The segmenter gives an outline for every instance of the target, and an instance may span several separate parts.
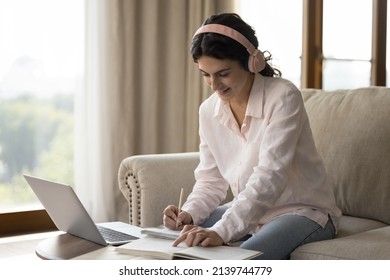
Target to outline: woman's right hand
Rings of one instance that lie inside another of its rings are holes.
[[[181,229],[186,225],[192,224],[192,218],[190,214],[182,210],[179,214],[178,212],[179,210],[177,206],[173,205],[169,205],[164,209],[163,214],[164,214],[163,218],[163,222],[164,226],[170,229],[177,230]]]

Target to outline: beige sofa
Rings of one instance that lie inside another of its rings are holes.
[[[390,88],[371,87],[352,90],[343,90],[326,92],[321,90],[301,90],[310,120],[313,133],[318,149],[323,159],[330,177],[338,205],[343,213],[340,223],[339,233],[335,239],[307,244],[297,248],[291,255],[291,259],[390,259]],[[160,225],[162,221],[162,211],[167,204],[178,204],[179,191],[182,186],[188,196],[194,183],[193,172],[199,161],[198,153],[181,153],[176,154],[141,155],[124,159],[119,168],[119,186],[129,204],[129,223],[143,227]]]

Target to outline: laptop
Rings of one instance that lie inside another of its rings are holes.
[[[96,243],[102,245],[118,245],[127,243],[139,238],[138,237],[118,231],[108,227],[95,224],[71,186],[27,175],[24,176],[26,180],[44,207],[58,229],[67,233]]]

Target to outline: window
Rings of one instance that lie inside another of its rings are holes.
[[[323,7],[323,88],[329,90],[341,88],[350,88],[365,87],[370,85],[371,65],[371,49],[372,27],[372,0],[357,1],[353,0],[345,0],[341,1],[335,0],[324,0]],[[354,12],[349,12],[352,6]]]
[[[256,30],[256,34],[259,42],[259,49],[263,51],[269,51],[273,56],[272,64],[281,70],[283,77],[293,82],[296,86],[300,87],[301,75],[301,61],[300,59],[302,51],[302,1],[278,0],[271,1],[265,0],[236,0],[236,7],[237,13],[249,24]]]
[[[279,60],[276,65],[280,67],[285,78],[289,79],[299,86],[305,88],[323,88],[329,90],[340,88],[352,88],[370,86],[383,86],[390,84],[389,77],[386,84],[386,62],[388,69],[390,64],[389,52],[390,48],[385,39],[386,35],[385,30],[387,24],[387,34],[389,34],[389,22],[386,18],[389,11],[387,1],[377,0],[364,0],[360,1],[348,0],[340,1],[334,0],[270,1],[236,0],[237,6],[236,10],[256,28],[260,36],[259,40],[271,45],[264,46],[270,49],[275,58]],[[265,33],[263,41],[262,37],[261,32]],[[281,64],[288,61],[288,65]],[[266,36],[268,30],[270,37]],[[299,62],[298,56],[302,58]]]
[[[54,1],[48,0],[0,0],[0,213],[42,208],[22,176],[26,172],[32,175],[69,183],[73,183],[73,98],[80,91],[83,79],[84,27],[84,2],[79,0]]]

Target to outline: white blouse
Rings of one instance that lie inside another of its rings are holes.
[[[200,224],[212,213],[225,197],[229,186],[235,198],[222,218],[211,229],[216,231],[226,243],[240,238],[249,233],[255,232],[264,224],[278,216],[289,214],[306,216],[322,226],[326,224],[330,215],[336,228],[341,212],[336,206],[333,192],[329,185],[323,163],[316,149],[308,119],[300,91],[290,82],[281,78],[264,77],[257,73],[251,91],[244,121],[240,129],[227,102],[222,101],[215,93],[202,103],[199,110],[200,158],[200,163],[195,172],[196,183],[192,192],[181,209],[191,214],[194,224]]]

